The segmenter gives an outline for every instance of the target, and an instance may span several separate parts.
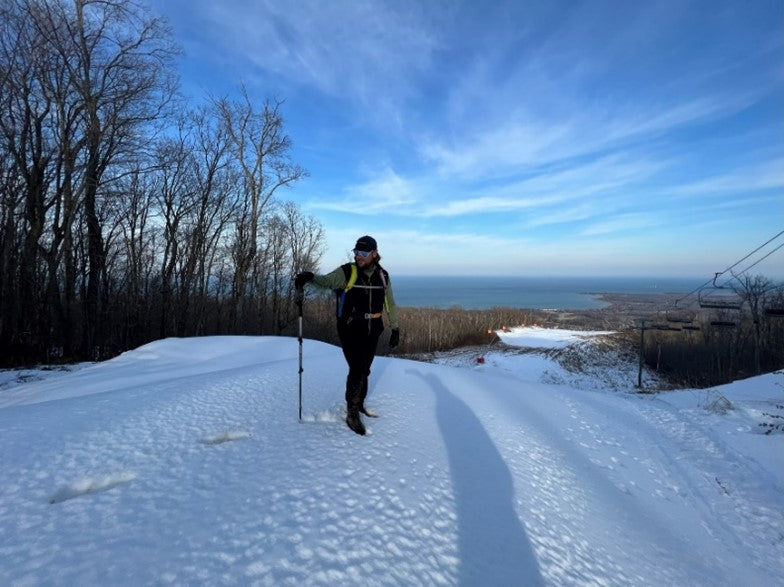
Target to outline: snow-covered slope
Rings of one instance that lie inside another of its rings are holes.
[[[421,585],[772,585],[780,581],[784,567],[784,434],[765,434],[764,419],[784,412],[784,373],[763,376],[707,392],[686,391],[647,396],[542,381],[541,368],[556,368],[543,362],[470,363],[461,367],[379,357],[374,365],[369,402],[382,416],[366,422],[370,435],[357,437],[343,425],[344,361],[338,348],[306,339],[304,346],[304,419],[298,420],[297,339],[261,337],[213,337],[158,341],[109,361],[44,380],[0,387],[0,584]]]

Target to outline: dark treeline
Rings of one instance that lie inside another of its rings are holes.
[[[321,254],[322,226],[292,203],[280,200],[279,191],[307,175],[305,170],[290,160],[290,139],[285,133],[279,100],[254,105],[244,90],[240,99],[214,98],[198,109],[188,109],[178,98],[174,62],[179,53],[166,24],[130,0],[5,0],[0,7],[0,353],[1,365],[18,365],[43,361],[105,358],[148,341],[168,336],[279,333],[293,320],[290,277],[302,267],[316,266]]]

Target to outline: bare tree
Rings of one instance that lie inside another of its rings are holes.
[[[260,113],[256,111],[245,89],[242,89],[243,101],[233,102],[226,99],[216,100],[214,104],[229,137],[231,154],[241,170],[243,181],[243,192],[236,219],[236,236],[233,248],[235,267],[232,298],[233,321],[237,326],[237,318],[243,311],[243,306],[249,287],[257,289],[262,279],[259,266],[256,262],[259,248],[259,234],[263,223],[267,205],[280,187],[289,186],[306,175],[305,170],[288,159],[292,140],[284,133],[283,118],[280,112],[281,101],[265,101]]]
[[[132,173],[123,178],[122,189],[125,197],[116,199],[117,211],[121,236],[119,244],[123,261],[119,271],[124,278],[121,308],[121,348],[130,348],[144,341],[151,329],[153,301],[150,289],[156,255],[157,231],[154,226],[151,217],[155,209],[154,189],[150,184],[151,174],[143,172],[140,167],[136,167]]]
[[[21,239],[24,232],[20,226],[21,222],[23,202],[23,188],[21,178],[15,171],[15,167],[8,156],[0,157],[0,354],[10,360],[16,360],[16,352],[12,347],[17,334],[17,323],[20,313],[18,291],[18,270],[20,265],[19,256]]]
[[[736,276],[733,285],[733,289],[744,302],[751,315],[754,350],[754,366],[756,375],[761,373],[761,360],[760,356],[764,307],[763,303],[768,294],[777,287],[770,279],[760,275],[745,275]]]
[[[292,275],[306,269],[311,269],[319,265],[324,249],[324,231],[322,225],[317,219],[304,215],[296,204],[289,202],[283,205],[282,211],[287,227],[292,264],[291,270]]]
[[[68,123],[63,113],[63,69],[60,55],[41,26],[47,21],[49,6],[45,3],[18,0],[5,3],[1,9],[0,54],[0,94],[2,98],[0,128],[8,160],[14,164],[10,172],[15,178],[19,192],[23,194],[22,222],[16,226],[21,231],[20,252],[12,266],[9,257],[5,258],[4,278],[16,284],[15,294],[16,302],[12,320],[17,342],[35,352],[50,347],[52,334],[63,334],[63,314],[58,293],[57,273],[61,243],[67,234],[67,225],[72,219],[72,207],[63,206],[59,187],[63,181],[66,149],[61,147],[60,137],[67,135]]]
[[[105,274],[106,254],[103,229],[99,216],[99,197],[103,186],[113,179],[108,173],[112,166],[133,157],[143,146],[141,130],[156,121],[171,98],[174,88],[170,64],[176,53],[168,29],[161,20],[149,17],[142,6],[132,1],[114,0],[74,0],[70,2],[50,2],[43,4],[39,29],[49,45],[58,53],[64,77],[73,94],[81,135],[79,155],[83,169],[79,191],[86,226],[88,271],[85,291],[83,340],[86,348],[100,346],[103,341],[100,316],[102,279]]]
[[[163,224],[163,239],[164,249],[161,261],[161,312],[160,337],[164,337],[173,332],[177,326],[170,323],[175,314],[170,312],[175,284],[176,269],[180,259],[180,244],[182,237],[182,224],[185,219],[197,205],[187,139],[181,126],[179,137],[164,141],[159,147],[158,158],[158,183],[155,188],[160,218]]]
[[[190,150],[191,171],[193,175],[194,203],[185,222],[182,246],[178,301],[179,313],[179,335],[183,337],[187,333],[204,334],[206,326],[206,300],[209,292],[212,270],[221,240],[234,213],[234,202],[231,197],[236,180],[227,157],[228,141],[224,127],[209,118],[206,110],[202,109],[190,115],[193,135]]]

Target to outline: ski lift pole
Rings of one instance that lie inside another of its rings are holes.
[[[298,307],[298,342],[299,348],[298,357],[299,361],[298,366],[299,388],[299,420],[302,421],[302,385],[303,363],[303,311],[304,289],[298,289],[296,292],[296,296],[295,301]]]
[[[644,340],[645,324],[645,320],[643,319],[640,324],[640,346],[639,355],[638,376],[637,387],[642,389],[642,376],[644,357]]]

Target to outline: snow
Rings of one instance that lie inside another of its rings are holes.
[[[497,336],[506,344],[515,346],[541,348],[564,348],[573,343],[603,335],[612,334],[612,331],[577,331],[561,329],[551,329],[534,326],[532,327],[517,327],[498,331]]]
[[[389,357],[375,359],[368,404],[380,413],[379,419],[364,419],[370,434],[359,438],[343,424],[344,361],[339,348],[307,339],[303,343],[303,421],[298,420],[298,340],[272,337],[214,337],[160,340],[100,364],[82,364],[66,372],[0,372],[0,584],[232,585],[775,585],[784,573],[784,432],[775,426],[784,419],[784,371],[711,389],[635,395],[628,364],[577,373],[558,364],[552,350],[587,349],[592,340],[583,333],[532,330],[498,333],[511,348],[489,347],[478,363],[476,348],[428,363]]]

